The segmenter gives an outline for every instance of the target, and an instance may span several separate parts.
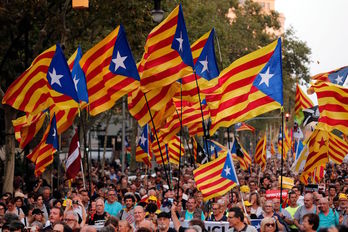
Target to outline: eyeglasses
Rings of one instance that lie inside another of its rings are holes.
[[[267,227],[274,227],[276,225],[273,223],[268,223],[264,225]]]

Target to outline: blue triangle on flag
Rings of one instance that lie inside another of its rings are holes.
[[[236,172],[234,166],[233,162],[232,157],[229,151],[228,151],[225,162],[221,175],[221,177],[228,179],[232,181],[238,185],[240,185],[239,184]]]
[[[275,101],[283,105],[283,90],[282,67],[281,44],[281,40],[279,37],[278,42],[273,54],[267,63],[256,77],[253,83],[253,87],[254,86],[262,92],[271,98]]]
[[[137,67],[132,54],[129,44],[127,40],[125,31],[123,25],[120,25],[118,34],[115,43],[112,56],[110,63],[109,69],[112,73],[116,75],[120,75],[132,78],[135,80],[140,81],[140,77],[138,72]]]
[[[143,128],[141,135],[141,137],[139,139],[138,145],[147,153],[149,152],[148,149],[149,146],[147,145],[149,144],[148,137],[148,125],[146,124]]]
[[[49,84],[52,88],[54,90],[62,94],[69,96],[79,103],[79,101],[76,90],[74,86],[73,80],[71,76],[71,73],[64,55],[59,44],[57,44],[55,53],[52,59],[46,76]]]
[[[46,144],[51,144],[57,151],[59,147],[58,133],[56,125],[56,120],[55,113],[54,115],[51,122],[49,133],[46,140]]]
[[[75,89],[77,92],[78,98],[80,101],[89,102],[88,98],[88,94],[87,90],[86,81],[85,75],[79,63],[80,60],[82,56],[82,51],[80,47],[80,45],[77,50],[77,54],[75,58],[74,63],[72,70],[71,75],[72,76]]]
[[[204,46],[200,55],[197,60],[194,68],[197,75],[198,75],[209,81],[219,76],[219,72],[217,63],[216,62],[214,43],[214,35],[215,31],[213,28]]]
[[[181,3],[179,7],[179,8],[177,25],[172,44],[171,48],[177,51],[185,64],[192,67],[194,66],[193,61],[192,53],[191,50],[189,40],[185,23]]]

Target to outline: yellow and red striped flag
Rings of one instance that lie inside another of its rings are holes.
[[[260,165],[262,170],[265,170],[266,164],[266,144],[267,146],[266,133],[263,138],[259,140],[256,146],[254,160],[255,158],[255,163]]]
[[[166,164],[168,163],[166,147],[166,144],[163,140],[163,138],[161,134],[159,134],[159,138],[160,148],[159,147],[156,139],[152,136],[151,137],[151,145],[152,153],[155,157],[155,160],[157,164],[163,164],[163,162]],[[162,160],[161,154],[162,152],[163,160],[162,162]],[[160,151],[161,148],[161,153]]]
[[[180,153],[181,151],[181,156],[185,155],[184,154],[184,146],[182,142],[180,144],[180,138],[177,136],[176,136],[170,141],[169,142],[167,146],[168,150],[169,162],[174,164],[179,165]],[[181,148],[180,146],[181,144]]]
[[[275,147],[274,149],[274,144],[275,143],[271,142],[270,149],[271,154],[274,155],[276,154]]]
[[[283,147],[283,154],[283,158],[286,159],[288,151],[291,150],[291,141],[288,130],[285,124],[284,125],[284,132],[282,136],[282,128],[280,125],[278,140],[278,150],[279,154],[282,154],[282,147]],[[282,145],[282,141],[284,141],[284,146],[283,146]],[[282,140],[282,138],[284,134],[284,138]]]
[[[86,52],[82,57],[79,63],[85,74],[88,92],[90,115],[96,115],[109,109],[110,109],[119,98],[139,87],[139,77],[135,63],[128,44],[124,30],[122,26],[119,26],[97,44]]]
[[[283,103],[281,55],[281,41],[280,39],[268,45],[235,61],[228,67],[221,72],[219,78],[219,84],[209,90],[212,93],[205,96],[209,107],[212,121],[210,132],[212,136],[219,127],[226,127],[246,120],[281,107]]]
[[[317,95],[318,99],[318,105],[320,113],[318,123],[316,128],[325,130],[330,132],[335,129],[340,131],[345,134],[348,134],[348,89],[338,85],[327,82],[319,82],[312,86]]]
[[[334,134],[330,132],[329,135],[329,142],[328,153],[330,160],[331,160],[337,164],[342,164],[343,161],[345,157],[348,153],[348,142]]]
[[[318,74],[312,77],[313,80],[329,82],[342,86],[345,84],[347,78],[348,66],[344,66],[344,67],[339,68],[331,71]]]
[[[297,82],[296,87],[295,104],[295,113],[298,114],[302,111],[300,110],[307,109],[313,107],[314,107],[314,105],[310,98],[305,94]]]
[[[42,112],[34,116],[30,114],[25,115],[16,119],[12,121],[15,133],[15,137],[16,139],[19,143],[19,147],[22,149],[34,138],[37,133],[41,128],[46,117],[45,113]]]
[[[329,161],[328,156],[328,147],[329,139],[328,132],[316,128],[314,132],[313,132],[308,140],[308,149],[309,153],[307,157],[306,163],[304,169],[303,173],[312,173],[315,168],[325,164]]]
[[[47,109],[52,105],[58,102],[65,102],[59,106],[63,109],[67,109],[75,107],[78,107],[78,104],[72,97],[56,91],[52,87],[48,80],[48,72],[52,61],[56,54],[61,51],[58,45],[55,45],[46,50],[37,57],[35,58],[30,67],[13,82],[7,90],[2,100],[2,104],[7,104],[16,109],[35,115]],[[60,75],[62,73],[57,73],[57,77],[62,79],[55,82],[52,79],[52,85],[66,86],[71,83],[65,83],[61,80],[67,80],[73,84],[71,77]],[[56,74],[56,70],[50,75]]]
[[[217,158],[212,161],[202,165],[198,168],[193,171],[194,177],[198,190],[202,192],[203,197],[204,201],[206,201],[215,197],[222,196],[236,186],[234,182],[221,176],[228,152],[223,153]]]
[[[181,5],[178,5],[168,16],[168,17],[152,30],[148,36],[144,48],[144,53],[138,68],[141,80],[140,81],[141,87],[144,92],[171,84],[184,76],[193,72],[193,62],[192,55],[188,38],[184,19]]]

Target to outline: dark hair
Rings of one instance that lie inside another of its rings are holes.
[[[126,201],[126,199],[132,199],[133,203],[134,202],[136,201],[135,197],[132,193],[128,193],[128,192],[124,195],[124,199],[123,197],[124,201]]]
[[[110,216],[108,220],[105,222],[104,226],[106,226],[110,225],[110,224],[116,228],[118,227],[118,222],[119,220],[114,216]]]
[[[229,211],[229,212],[233,212],[235,213],[234,217],[239,218],[242,223],[244,220],[244,215],[241,209],[237,207],[232,207]]]
[[[52,211],[54,209],[58,209],[59,211],[59,215],[62,217],[64,214],[63,210],[61,209],[63,208],[59,208],[55,206],[54,206],[49,210]]]
[[[202,220],[195,218],[191,220],[190,220],[189,224],[193,226],[194,225],[198,225],[202,230],[202,232],[207,232],[207,230],[206,230],[204,222]]]
[[[310,225],[311,225],[313,230],[317,230],[319,225],[319,216],[316,214],[311,213],[309,214],[304,215],[303,220],[306,218],[308,218],[308,221]]]
[[[145,227],[141,227],[137,229],[137,232],[151,232],[153,231]]]
[[[60,222],[54,225],[62,224],[60,225],[63,225],[63,229],[64,227],[63,232],[73,232],[72,228],[71,228],[64,222]]]

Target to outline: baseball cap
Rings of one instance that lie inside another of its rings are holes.
[[[157,216],[157,218],[161,218],[162,217],[170,219],[171,217],[170,213],[169,212],[165,212],[164,211],[160,212]]]

